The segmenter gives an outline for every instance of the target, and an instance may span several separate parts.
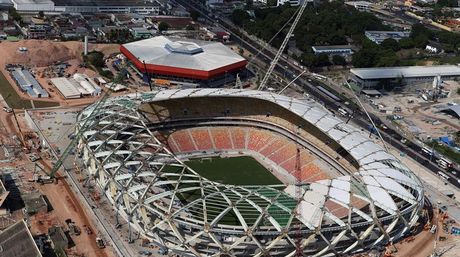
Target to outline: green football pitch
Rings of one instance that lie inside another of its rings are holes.
[[[184,162],[186,164],[203,177],[216,182],[234,185],[269,185],[282,184],[279,180],[257,161],[253,157],[243,156],[241,157],[236,157],[224,158],[216,157],[212,158],[194,159]]]

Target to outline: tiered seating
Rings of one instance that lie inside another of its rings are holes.
[[[253,128],[231,127],[198,127],[196,128],[185,129],[173,132],[169,137],[160,135],[156,137],[163,141],[167,139],[170,150],[174,152],[186,152],[210,150],[216,151],[233,149],[236,150],[250,150],[258,152],[278,165],[294,176],[300,181],[306,183],[324,179],[330,178],[328,174],[321,170],[320,164],[316,164],[315,157],[306,149],[302,149],[299,154],[300,158],[299,162],[300,166],[300,171],[296,173],[297,147],[296,143],[280,135],[277,135],[269,131]]]
[[[351,195],[350,200],[350,202],[351,206],[352,206],[358,209],[361,209],[369,204],[369,203],[353,195]]]
[[[230,131],[232,141],[235,149],[245,149],[246,147],[246,136],[247,130],[246,130],[242,128],[231,128]]]
[[[328,176],[323,172],[321,170],[318,166],[313,163],[309,163],[301,167],[301,172],[299,180],[305,182],[313,182],[319,180],[328,178]]]
[[[181,151],[180,150],[175,141],[172,137],[169,137],[167,140],[167,145],[171,152],[172,151],[173,153],[177,153]]]
[[[287,143],[291,143],[286,140],[286,139],[279,137],[276,138],[276,139],[270,142],[270,144],[269,144],[260,151],[259,151],[262,155],[267,156],[276,151],[282,147]],[[272,135],[271,137],[273,137]]]
[[[188,130],[179,130],[170,135],[171,140],[175,140],[174,141],[177,145],[179,151],[182,152],[188,152],[195,151],[197,150],[194,145],[190,136]]]
[[[249,131],[248,144],[248,149],[251,150],[258,152],[263,148],[272,140],[273,136],[273,135],[265,131],[254,129],[250,129]]]
[[[207,128],[198,128],[190,130],[192,137],[199,151],[200,150],[208,150],[213,149],[213,146],[209,132]]]
[[[294,156],[290,158],[281,163],[281,165],[280,166],[288,172],[293,174],[295,171],[296,160],[296,156]]]
[[[231,149],[233,148],[232,143],[230,136],[229,129],[225,128],[212,128],[208,129],[210,130],[214,143],[217,149]]]
[[[279,164],[288,159],[289,159],[294,156],[295,157],[297,150],[296,144],[287,140],[283,140],[286,142],[284,142],[285,146],[281,148],[277,151],[273,153],[269,156],[270,159],[276,163]]]
[[[348,216],[349,210],[349,209],[331,200],[327,200],[325,203],[325,207],[334,215],[339,218],[343,218]]]

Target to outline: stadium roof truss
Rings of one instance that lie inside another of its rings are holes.
[[[296,224],[302,223],[301,245],[307,255],[320,256],[327,254],[347,253],[396,239],[405,234],[417,221],[419,212],[423,205],[423,188],[418,178],[394,157],[355,128],[334,117],[317,104],[267,92],[225,89],[189,89],[185,90],[168,90],[114,97],[107,100],[96,118],[92,118],[90,128],[84,132],[79,144],[79,149],[83,154],[88,171],[95,179],[119,213],[146,236],[177,252],[204,256],[206,252],[216,256],[223,253],[231,255],[246,254],[245,249],[251,244],[254,256],[262,256],[269,251],[271,255],[294,256],[297,233]],[[149,121],[137,109],[142,104],[161,100],[213,96],[230,96],[263,99],[281,106],[309,121],[346,149],[360,165],[359,171],[346,176],[316,181],[306,186],[289,185],[249,186],[226,185],[203,178],[177,158],[155,136],[148,126]],[[345,217],[338,217],[326,206],[325,202],[332,202],[346,210]],[[80,125],[88,117],[95,105],[91,105],[78,116]],[[298,202],[296,190],[301,190],[302,197]],[[340,242],[352,242],[345,246]],[[199,246],[206,243],[206,249]]]

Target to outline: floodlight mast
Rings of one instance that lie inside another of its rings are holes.
[[[301,5],[296,17],[288,32],[277,53],[271,63],[264,77],[259,86],[258,90],[263,90],[265,87],[272,73],[278,62],[284,51],[284,50],[288,43],[294,31],[294,30],[298,23],[303,13],[306,8],[308,2],[309,1],[305,0],[302,5]]]
[[[96,104],[92,111],[90,113],[85,119],[85,120],[81,126],[78,130],[75,136],[66,148],[55,164],[51,170],[47,175],[51,177],[51,178],[55,178],[57,172],[63,164],[67,158],[70,152],[75,146],[80,138],[83,134],[88,128],[94,120],[93,118],[97,116],[100,112],[104,104],[111,94],[111,91],[115,84],[116,84],[123,80],[123,72],[119,72],[116,77],[112,80],[111,85],[102,97]],[[121,71],[125,70],[127,66],[127,63],[125,63],[122,68]]]

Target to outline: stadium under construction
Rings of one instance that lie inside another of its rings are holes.
[[[341,120],[312,100],[301,100],[268,92],[234,89],[179,89],[132,94],[109,98],[100,105],[92,104],[78,115],[77,130],[83,130],[78,143],[78,151],[86,166],[86,170],[95,180],[114,207],[141,235],[182,256],[300,256],[329,256],[355,253],[385,245],[406,236],[417,222],[424,203],[424,189],[419,179],[403,164],[360,130]],[[226,163],[204,174],[191,168],[193,160],[244,157],[251,158],[263,166],[257,176],[247,172],[244,165],[256,165],[250,159],[236,168]],[[242,178],[231,181],[227,173],[232,173]]]

